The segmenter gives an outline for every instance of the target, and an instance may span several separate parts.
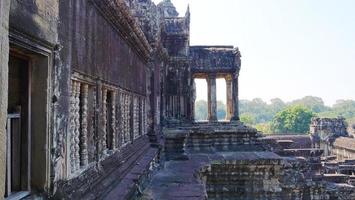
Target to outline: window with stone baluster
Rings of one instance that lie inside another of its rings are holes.
[[[96,128],[95,112],[96,108],[96,88],[94,84],[88,81],[82,80],[76,78],[71,81],[70,113],[70,119],[68,139],[68,156],[69,160],[68,162],[71,174],[79,170],[87,167],[90,162],[94,162],[96,158],[95,130]]]

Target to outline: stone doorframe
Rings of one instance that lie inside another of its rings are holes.
[[[29,182],[30,190],[34,190],[38,192],[45,192],[49,190],[50,186],[50,163],[51,135],[54,129],[53,125],[52,110],[53,110],[51,101],[52,93],[52,67],[54,64],[54,46],[27,36],[20,33],[15,30],[10,29],[9,34],[9,45],[12,53],[25,56],[30,59],[31,71],[29,72],[30,78],[31,101],[29,107],[29,156],[29,164],[28,171],[30,175]],[[5,161],[0,164],[5,165]]]
[[[10,4],[10,0],[1,0],[0,3],[0,87],[1,85],[0,92],[0,198],[3,198],[5,194],[5,186],[6,164],[6,125],[7,117],[8,83],[8,70],[9,48],[8,33]]]
[[[239,95],[238,84],[239,74],[237,73],[231,74],[233,73],[196,73],[192,75],[192,79],[204,79],[207,81],[208,99],[207,105],[208,109],[208,122],[213,123],[218,122],[217,115],[217,99],[216,90],[217,92],[216,83],[216,78],[224,78],[226,82],[226,120],[231,122],[235,121],[239,121]],[[196,93],[196,91],[193,92]]]

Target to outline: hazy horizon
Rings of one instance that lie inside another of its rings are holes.
[[[349,0],[334,1],[330,0],[225,0],[171,0],[175,5],[180,15],[184,15],[188,4],[190,4],[191,16],[191,45],[231,45],[238,46],[242,55],[242,68],[240,74],[240,99],[246,99],[261,98],[268,103],[271,98],[279,98],[286,102],[301,98],[305,96],[314,96],[321,97],[327,105],[332,105],[339,99],[355,99],[355,90],[352,86],[355,82],[354,76],[355,72],[355,14],[354,10],[355,1]],[[217,88],[219,98],[225,96],[223,85]],[[197,94],[200,99],[206,99],[205,91],[200,89]],[[157,3],[161,1],[153,0]],[[198,84],[199,88],[203,87]]]

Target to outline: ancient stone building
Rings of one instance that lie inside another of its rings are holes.
[[[126,171],[144,157],[149,160],[142,164],[142,172],[157,155],[158,149],[150,147],[151,143],[147,135],[149,127],[148,122],[152,117],[147,113],[153,113],[152,99],[158,96],[148,81],[152,74],[160,57],[152,56],[153,48],[139,24],[124,1],[102,1],[90,0],[68,1],[19,1],[1,1],[1,46],[2,66],[1,78],[4,88],[1,92],[1,135],[5,145],[1,155],[2,172],[1,196],[19,198],[35,193],[49,198],[93,199],[103,195],[110,188],[99,185],[110,184],[126,175]],[[116,173],[120,175],[113,178],[109,177]],[[156,134],[150,128],[151,134]]]
[[[241,67],[241,56],[238,48],[231,46],[190,46],[190,12],[189,7],[184,15],[179,15],[170,0],[164,0],[156,6],[151,0],[33,0],[29,1],[13,0],[0,0],[0,7],[0,162],[0,197],[11,199],[33,198],[56,199],[225,199],[354,199],[354,187],[341,181],[336,185],[327,181],[330,176],[322,176],[319,167],[321,150],[299,144],[295,138],[274,139],[268,142],[257,130],[243,125],[239,120],[238,80]],[[195,78],[205,78],[208,84],[208,122],[200,123],[194,121]],[[227,117],[225,121],[216,121],[216,78],[224,78],[227,86]]]
[[[344,118],[313,118],[310,127],[310,134],[311,134],[314,145],[324,150],[324,155],[326,156],[330,155],[332,150],[331,150],[333,145],[337,138],[344,136],[348,136],[347,127],[346,123]]]

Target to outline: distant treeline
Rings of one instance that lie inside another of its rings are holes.
[[[272,133],[284,131],[286,129],[278,130],[275,129],[275,122],[277,114],[284,114],[288,112],[296,112],[297,109],[290,109],[298,106],[298,114],[302,109],[306,112],[310,112],[313,116],[335,118],[340,116],[345,118],[349,124],[355,123],[355,100],[338,100],[332,107],[326,106],[320,97],[306,96],[306,97],[289,102],[285,102],[278,98],[271,99],[271,103],[267,103],[260,98],[256,98],[252,100],[240,100],[240,116],[242,121],[248,125],[253,126],[266,133]],[[203,100],[198,100],[195,105],[195,118],[198,120],[207,120],[207,102]],[[217,104],[217,115],[220,120],[225,118],[226,112],[224,103],[220,101]],[[307,125],[307,120],[304,125]],[[297,114],[293,113],[291,114],[295,115]]]

